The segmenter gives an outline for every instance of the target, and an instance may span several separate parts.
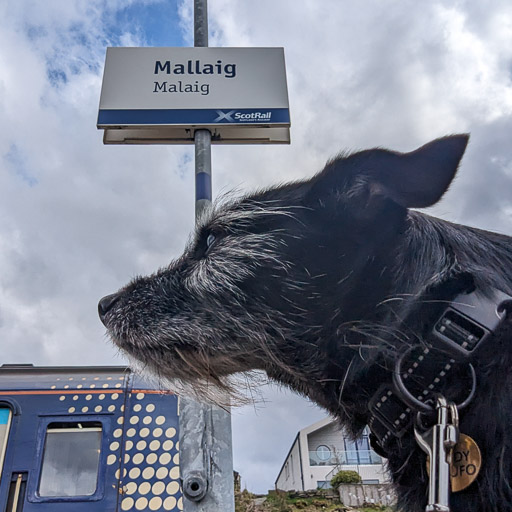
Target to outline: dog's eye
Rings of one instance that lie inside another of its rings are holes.
[[[216,240],[216,236],[212,233],[210,233],[207,238],[206,243],[206,251],[209,251],[211,247],[212,247]]]

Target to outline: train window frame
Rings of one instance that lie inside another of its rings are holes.
[[[99,501],[104,498],[105,492],[106,459],[108,452],[108,444],[112,429],[111,418],[107,416],[99,415],[76,415],[71,416],[50,416],[41,418],[37,433],[37,446],[33,466],[33,470],[29,476],[27,500],[33,503],[70,502],[90,502]],[[98,463],[97,482],[95,493],[89,495],[61,496],[41,496],[39,492],[39,488],[43,471],[44,452],[47,433],[51,424],[80,424],[85,425],[96,424],[101,427],[101,434],[100,451]]]
[[[0,480],[2,479],[4,468],[9,442],[14,413],[12,406],[8,403],[0,402],[0,410],[4,410],[8,411],[8,417],[6,423],[5,422],[6,427],[5,436],[2,443],[0,440]]]

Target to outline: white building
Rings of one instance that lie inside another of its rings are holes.
[[[382,459],[370,448],[367,430],[361,438],[354,442],[345,434],[337,422],[328,417],[299,431],[283,464],[275,483],[277,489],[285,491],[294,490],[307,490],[330,487],[329,481],[339,470],[353,470],[359,473],[363,483],[382,483],[387,482],[388,478],[383,466]]]

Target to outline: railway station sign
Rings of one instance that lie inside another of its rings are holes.
[[[212,132],[212,143],[290,143],[290,118],[283,48],[215,48],[211,47],[127,48],[107,48],[97,127],[104,130],[104,144],[178,144],[193,143],[195,130],[207,128]]]

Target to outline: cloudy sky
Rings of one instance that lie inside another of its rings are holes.
[[[96,312],[97,299],[118,289],[133,276],[151,272],[181,253],[194,221],[193,148],[185,146],[104,146],[96,122],[106,46],[190,46],[192,42],[192,0],[0,0],[0,338],[2,342],[2,362],[31,362],[38,365],[124,364],[124,360],[107,342]],[[381,146],[409,151],[433,138],[450,133],[471,132],[471,141],[458,177],[448,194],[430,212],[447,219],[512,235],[512,5],[509,0],[465,0],[419,2],[415,0],[301,0],[209,0],[210,46],[284,46],[292,117],[292,144],[288,146],[219,146],[213,148],[214,195],[235,188],[242,190],[310,175],[339,150]],[[271,488],[297,430],[323,417],[323,412],[287,391],[270,388],[262,390],[266,402],[233,411],[235,463],[249,489],[258,492]]]

